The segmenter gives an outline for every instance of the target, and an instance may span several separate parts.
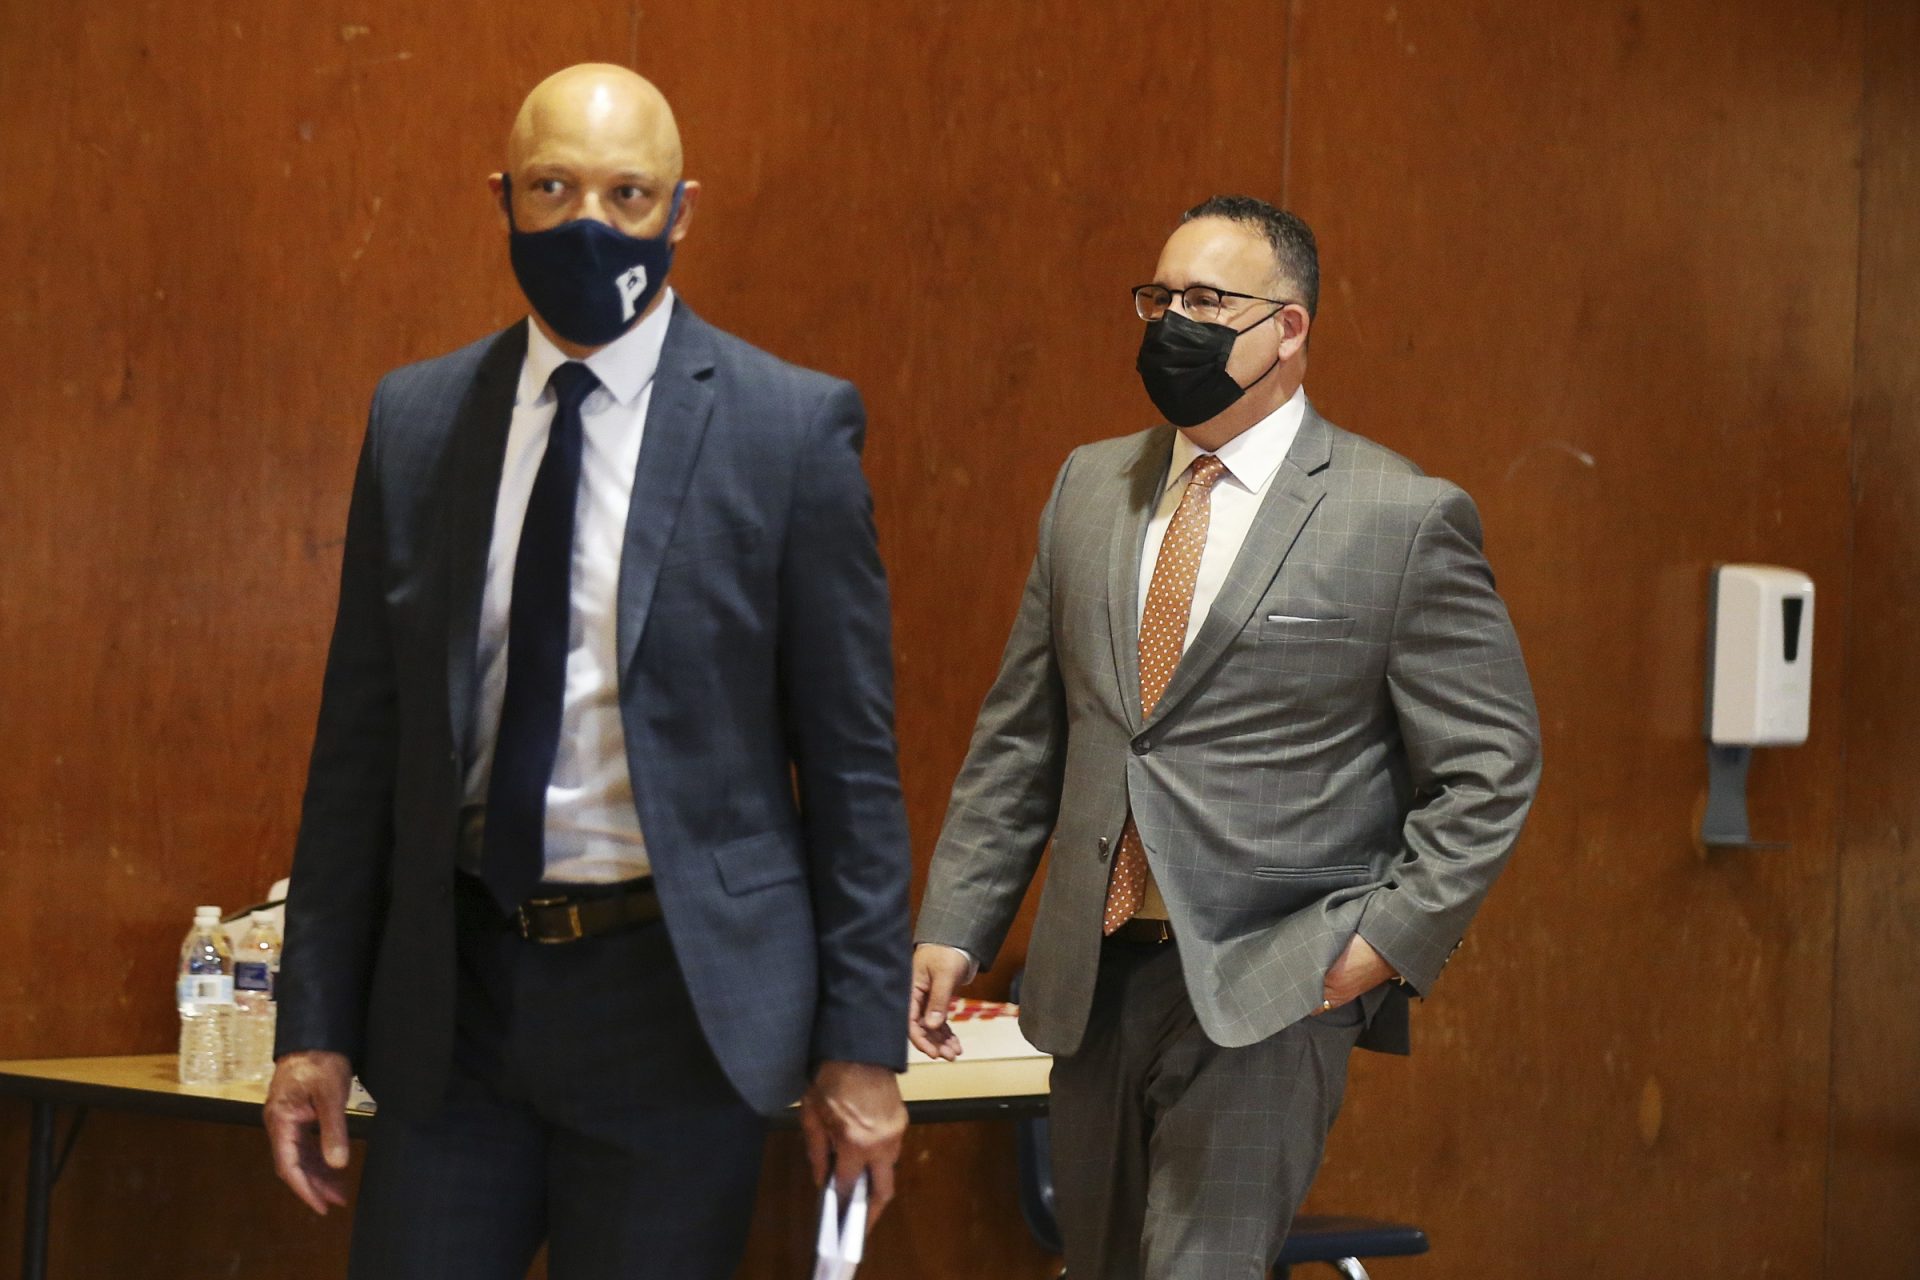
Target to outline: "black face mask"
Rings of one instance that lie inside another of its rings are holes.
[[[502,175],[502,200],[510,226],[510,261],[528,303],[562,338],[582,346],[597,347],[612,343],[632,326],[664,285],[675,252],[670,237],[680,205],[685,183],[676,185],[665,226],[653,237],[633,237],[594,219],[577,219],[539,232],[522,231],[514,221],[510,176]]]
[[[1225,370],[1238,337],[1277,315],[1278,309],[1240,331],[1226,325],[1198,322],[1171,310],[1146,326],[1135,365],[1148,396],[1171,424],[1183,428],[1203,424],[1227,409],[1278,366],[1279,356],[1254,382],[1243,388]]]

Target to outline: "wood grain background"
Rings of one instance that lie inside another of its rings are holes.
[[[155,1051],[171,1044],[168,967],[195,902],[243,903],[286,869],[332,600],[347,489],[368,394],[382,370],[462,343],[521,314],[485,186],[519,96],[546,71],[589,57],[630,62],[669,92],[706,194],[675,283],[704,316],[786,356],[857,380],[874,419],[867,460],[895,591],[904,772],[921,869],[1014,607],[1047,485],[1072,445],[1145,425],[1126,287],[1146,277],[1179,209],[1220,190],[1287,202],[1319,230],[1326,282],[1308,387],[1323,413],[1464,484],[1482,503],[1493,560],[1525,641],[1547,728],[1547,783],[1520,852],[1437,996],[1417,1011],[1413,1059],[1362,1058],[1312,1207],[1400,1216],[1430,1230],[1430,1257],[1374,1268],[1381,1277],[1912,1275],[1920,1270],[1920,1013],[1908,976],[1920,961],[1920,681],[1911,658],[1920,617],[1920,13],[1910,1],[1442,0],[965,4],[950,0],[653,6],[246,0],[0,1],[0,1057]],[[314,1221],[272,1182],[258,1134],[97,1115],[56,1196],[55,1275],[328,1277],[344,1259],[345,1217]],[[1704,792],[1700,694],[1707,571],[1719,559],[1782,562],[1812,573],[1820,596],[1812,740],[1756,761],[1753,824],[1785,852],[1705,854],[1693,840]],[[961,1125],[911,1135],[901,1201],[871,1245],[874,1278],[1051,1275],[1018,1223],[1009,1132]],[[746,1277],[798,1275],[811,1209],[796,1143],[776,1139]],[[0,1259],[17,1257],[25,1109],[0,1105]]]

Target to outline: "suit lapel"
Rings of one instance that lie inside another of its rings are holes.
[[[1182,655],[1148,725],[1160,721],[1191,692],[1242,629],[1277,573],[1310,515],[1325,495],[1326,487],[1321,475],[1331,459],[1332,430],[1308,404],[1296,439],[1258,510],[1253,523],[1202,626]]]
[[[1139,670],[1139,580],[1145,532],[1164,489],[1173,444],[1173,429],[1164,426],[1148,433],[1142,448],[1120,475],[1123,491],[1110,541],[1108,590],[1109,620],[1116,675],[1130,727],[1137,732],[1143,720]]]
[[[520,323],[500,333],[485,354],[452,425],[448,453],[448,469],[445,579],[448,595],[448,703],[451,737],[465,754],[470,740],[478,630],[498,492],[519,374],[526,353],[527,323]]]
[[[676,301],[652,390],[630,503],[619,572],[617,637],[620,673],[631,667],[646,625],[663,554],[671,538],[713,408],[714,346],[709,328],[681,301]]]

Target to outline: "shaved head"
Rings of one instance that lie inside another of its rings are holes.
[[[569,67],[546,78],[529,93],[516,116],[507,143],[508,172],[516,173],[548,151],[613,152],[632,160],[644,160],[669,187],[680,179],[684,161],[678,127],[668,101],[652,83],[630,70],[613,64],[589,63]]]

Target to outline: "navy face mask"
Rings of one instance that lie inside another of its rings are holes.
[[[676,185],[666,225],[656,237],[631,237],[600,221],[580,218],[537,233],[520,230],[513,222],[510,178],[503,174],[503,196],[510,227],[510,258],[517,280],[534,311],[561,337],[580,346],[601,347],[620,337],[646,309],[664,284],[674,253],[669,237],[676,220],[684,183]]]
[[[1185,428],[1200,425],[1227,409],[1279,365],[1278,356],[1266,372],[1243,389],[1225,369],[1238,337],[1276,315],[1278,310],[1240,331],[1223,324],[1198,322],[1171,310],[1147,324],[1135,365],[1150,399],[1172,425]]]

